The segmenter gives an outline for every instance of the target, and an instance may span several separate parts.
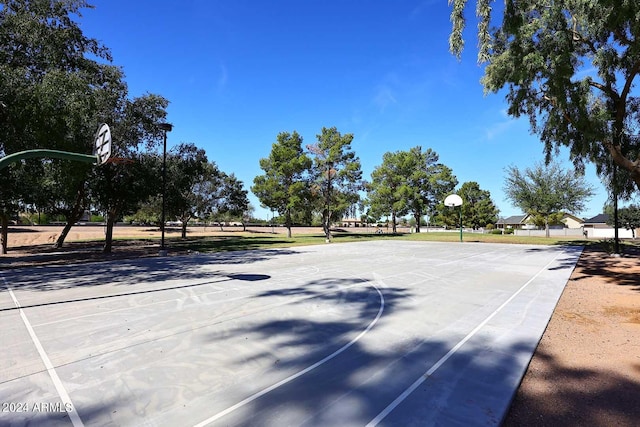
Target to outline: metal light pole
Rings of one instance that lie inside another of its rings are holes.
[[[167,142],[167,132],[171,132],[173,125],[166,123],[157,123],[158,128],[164,131],[163,155],[162,172],[162,200],[161,223],[161,241],[160,256],[166,256],[167,252],[165,248],[165,215],[166,203],[165,199],[166,189],[166,164]]]
[[[460,242],[464,241],[463,240],[463,231],[462,216],[461,205],[459,206],[460,220]]]

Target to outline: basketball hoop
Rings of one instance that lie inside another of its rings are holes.
[[[110,129],[107,124],[102,124],[98,129],[95,136],[94,149],[94,153],[97,159],[97,163],[101,165],[105,163],[110,159],[111,155],[111,149],[112,141]]]

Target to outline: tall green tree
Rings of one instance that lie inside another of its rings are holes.
[[[223,187],[222,198],[219,209],[220,213],[228,215],[230,218],[241,221],[242,223],[244,214],[249,208],[250,203],[248,197],[248,191],[244,187],[244,183],[235,176],[236,175],[232,173],[223,175]]]
[[[268,157],[260,160],[260,167],[265,173],[254,178],[254,185],[250,188],[263,205],[278,212],[279,215],[284,216],[288,237],[291,237],[292,216],[297,210],[303,210],[309,189],[309,172],[312,163],[310,159],[302,149],[302,138],[295,130],[294,133],[282,132],[277,135],[277,141],[272,144],[272,149]]]
[[[406,202],[406,213],[411,214],[416,224],[416,231],[420,232],[421,219],[426,214],[432,215],[436,213],[437,207],[447,194],[451,193],[458,183],[457,179],[450,168],[438,162],[439,158],[438,154],[430,148],[425,151],[419,145],[408,150],[406,161],[410,172],[405,185],[401,188],[401,193]]]
[[[464,182],[456,192],[461,198],[463,202],[461,208],[463,226],[475,229],[497,223],[499,211],[493,202],[489,191],[481,189],[478,182]],[[438,220],[450,226],[459,225],[459,215],[458,210],[447,207],[443,203],[438,206]]]
[[[407,211],[407,200],[404,196],[406,192],[403,187],[407,185],[407,181],[411,173],[410,166],[416,164],[408,160],[408,153],[403,151],[389,152],[383,154],[383,160],[381,165],[375,167],[371,175],[371,181],[366,185],[369,208],[369,216],[376,221],[387,214],[391,216],[393,233],[397,233],[397,216]]]
[[[166,213],[171,217],[178,219],[181,223],[181,237],[186,239],[188,222],[198,214],[208,196],[199,191],[203,183],[210,179],[210,174],[217,172],[210,167],[205,151],[192,144],[183,143],[171,149],[166,161],[167,177],[167,188],[165,197]]]
[[[486,190],[482,190],[477,182],[464,182],[457,193],[463,199],[462,212],[463,224],[474,229],[485,227],[489,224],[495,224],[498,218],[499,210],[492,201],[490,192]]]
[[[121,73],[116,67],[104,66],[102,77],[98,80],[86,72],[74,73],[51,71],[45,76],[38,92],[39,105],[43,108],[39,116],[44,127],[51,129],[45,147],[64,151],[90,154],[93,149],[94,133],[104,117],[116,106],[115,102],[123,86]],[[43,208],[47,212],[65,217],[66,223],[54,246],[61,247],[72,226],[81,218],[87,206],[88,197],[87,190],[87,181],[92,165],[65,160],[53,159],[46,163],[41,176],[54,184],[48,186],[49,203]],[[32,189],[35,193],[41,189]],[[43,163],[40,159],[35,162]]]
[[[97,126],[95,113],[97,100],[104,84],[113,78],[114,68],[99,62],[94,59],[110,60],[109,51],[96,40],[86,37],[72,17],[80,16],[80,10],[90,6],[83,0],[2,0],[0,5],[0,156],[28,149],[41,148],[67,149],[82,152],[90,148],[92,134]],[[28,198],[33,189],[17,183],[28,181],[20,178],[19,169],[12,171],[0,172],[4,187],[12,187],[11,191],[3,191],[3,197],[10,197],[14,200],[4,200],[0,205],[15,208],[21,198]],[[68,203],[83,199],[82,195],[86,168],[79,167],[67,171],[64,175],[74,175],[76,179],[67,182],[76,193],[67,198]],[[6,226],[10,212],[3,210],[0,214],[2,226],[0,253],[6,252]]]
[[[479,61],[487,63],[482,81],[487,92],[497,92],[503,88],[507,89],[508,113],[515,117],[528,116],[532,130],[538,134],[544,144],[548,162],[555,149],[561,146],[567,146],[577,167],[582,167],[585,161],[592,161],[600,174],[608,177],[614,175],[613,164],[625,171],[630,184],[640,189],[640,139],[638,135],[640,119],[640,98],[635,90],[635,82],[640,72],[640,1],[573,0],[551,1],[546,0],[506,1],[501,25],[491,32],[489,28],[493,13],[490,0],[477,0],[478,30],[480,44]],[[450,49],[459,56],[464,44],[462,35],[465,23],[464,11],[467,0],[449,0],[453,7],[451,18],[453,25],[450,41]]]
[[[359,198],[358,192],[362,186],[361,180],[362,176],[360,161],[351,148],[351,144],[353,140],[353,134],[341,134],[336,127],[328,128],[323,127],[321,133],[317,135],[317,143],[306,146],[313,156],[313,162],[312,173],[315,184],[314,189],[321,206],[322,216],[322,226],[328,243],[332,238],[330,229],[332,222],[337,220],[358,202]]]
[[[521,209],[526,213],[544,218],[545,224],[546,236],[549,237],[549,225],[554,215],[564,210],[570,213],[577,213],[583,210],[586,202],[594,194],[594,190],[577,171],[564,170],[556,163],[552,163],[548,166],[538,162],[534,167],[521,171],[515,166],[509,166],[506,170],[507,175],[505,179],[504,190],[507,198],[511,201],[513,205]]]
[[[168,100],[156,94],[147,94],[133,99],[121,98],[118,108],[113,109],[105,121],[111,124],[111,131],[113,143],[112,157],[119,160],[94,168],[90,180],[92,202],[101,210],[106,213],[106,235],[103,252],[111,253],[113,226],[118,218],[136,211],[143,202],[153,195],[161,193],[161,166],[159,153],[152,155],[154,150],[158,148],[163,137],[163,132],[157,125],[165,120]]]

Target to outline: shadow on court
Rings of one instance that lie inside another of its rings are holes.
[[[249,340],[278,342],[277,351],[261,351],[259,345],[251,357],[237,360],[237,367],[256,361],[270,361],[272,370],[299,372],[329,357],[323,364],[247,403],[243,409],[229,413],[217,421],[224,425],[266,425],[276,421],[308,425],[335,425],[337,419],[344,425],[362,425],[372,420],[451,349],[452,343],[418,335],[402,348],[364,345],[362,340],[350,343],[359,331],[363,331],[377,315],[380,305],[380,297],[372,287],[360,287],[333,293],[326,290],[358,284],[360,280],[339,278],[312,281],[295,288],[262,292],[258,297],[265,299],[265,305],[271,297],[293,296],[308,297],[333,303],[337,307],[355,309],[356,316],[344,321],[313,320],[308,317],[269,320],[251,327],[231,331],[231,336],[247,336]],[[470,340],[384,418],[383,425],[500,425],[507,412],[522,374],[522,357],[530,357],[537,344],[528,342],[515,342],[506,351],[486,353],[483,341]],[[547,355],[549,375],[558,378],[602,378],[601,385],[589,397],[558,384],[560,392],[554,394],[552,405],[549,399],[538,402],[531,395],[540,420],[547,425],[592,425],[602,411],[614,415],[621,425],[633,425],[640,416],[640,406],[629,414],[627,402],[640,394],[640,384],[623,377],[604,377],[599,373],[564,365]],[[384,288],[384,314],[370,332],[384,324],[386,318],[401,310],[410,293],[403,288]],[[219,351],[224,348],[225,338],[218,335],[206,335],[204,339],[202,351]],[[586,398],[590,400],[589,409],[583,413],[573,414],[570,409]],[[289,348],[303,349],[297,357],[275,359],[275,354],[290,354]],[[517,425],[517,414],[508,419],[508,426]],[[477,389],[484,390],[483,396],[478,399]]]
[[[46,291],[83,287],[95,287],[104,284],[113,284],[125,286],[148,282],[196,280],[207,280],[225,275],[202,266],[221,265],[248,264],[269,259],[278,256],[296,253],[288,249],[271,249],[267,250],[237,251],[220,254],[197,255],[174,257],[159,257],[136,259],[125,259],[103,263],[88,263],[6,270],[4,274],[6,281],[12,288],[23,290]],[[254,275],[242,280],[255,280],[260,277]]]

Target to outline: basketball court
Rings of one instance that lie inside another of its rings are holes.
[[[15,425],[250,426],[499,425],[580,253],[582,248],[490,244],[375,241],[282,249],[143,259],[0,271],[0,319],[2,326],[0,353],[0,425]]]

